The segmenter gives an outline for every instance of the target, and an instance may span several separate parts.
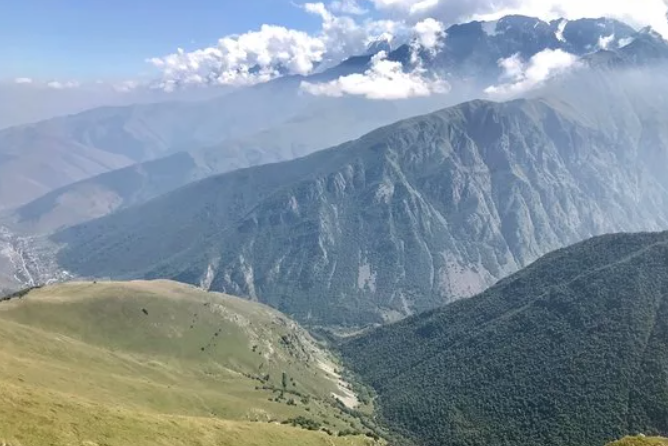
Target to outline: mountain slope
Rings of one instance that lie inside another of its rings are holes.
[[[378,406],[384,420],[425,445],[485,445],[489,444],[600,445],[629,433],[668,434],[668,264],[668,233],[603,236],[548,255],[476,297],[369,332],[342,346],[347,361],[379,394]]]
[[[372,444],[357,436],[339,440],[326,434],[276,424],[303,416],[334,431],[360,429],[358,420],[341,412],[331,395],[337,394],[344,402],[355,398],[332,373],[334,363],[303,329],[274,310],[236,298],[203,292],[183,285],[163,281],[122,283],[72,283],[34,290],[0,303],[1,338],[0,385],[5,403],[0,408],[0,439],[13,444],[92,444],[125,445],[129,441],[138,445],[192,444],[193,440],[203,445]],[[39,422],[47,416],[49,423]]]
[[[434,110],[433,100],[408,101],[400,106],[394,102],[381,104],[362,100],[339,100],[323,99],[308,107],[301,113],[276,126],[236,140],[230,140],[221,144],[199,148],[109,172],[68,185],[51,192],[6,214],[3,221],[17,232],[46,233],[106,215],[116,210],[143,203],[151,199],[192,182],[216,174],[256,165],[293,159],[356,138],[375,128],[421,112]]]
[[[3,208],[9,208],[41,195],[53,189],[87,177],[156,157],[174,150],[173,146],[180,132],[186,132],[187,125],[178,117],[191,113],[189,104],[166,103],[123,107],[106,107],[66,117],[52,119],[44,122],[6,129],[0,132],[0,200]]]
[[[391,320],[438,306],[445,302],[476,293],[548,251],[605,232],[662,228],[668,222],[666,178],[657,168],[667,156],[665,114],[656,98],[666,98],[666,89],[655,89],[642,95],[606,74],[593,73],[587,83],[579,76],[573,80],[577,87],[564,87],[542,99],[501,104],[476,101],[385,127],[356,141],[291,162],[246,169],[199,182],[135,208],[58,233],[53,240],[67,245],[59,254],[59,264],[68,271],[85,276],[140,277],[166,277],[258,299],[306,322],[332,324],[361,324]],[[612,95],[618,106],[612,111],[607,102],[583,101],[578,89],[589,88],[591,99]],[[643,100],[655,97],[652,108]]]
[[[102,107],[76,114],[0,131],[0,209],[16,207],[55,189],[92,176],[177,152],[210,145],[251,134],[286,121],[314,99],[305,96],[295,97],[294,88],[271,84],[235,91],[224,96],[204,101],[155,103],[118,107]]]

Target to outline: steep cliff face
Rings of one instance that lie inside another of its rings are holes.
[[[614,142],[566,119],[542,104],[518,103],[503,105],[476,103],[407,124],[381,141],[365,141],[368,152],[358,154],[337,169],[304,180],[264,201],[218,243],[212,258],[218,265],[218,273],[210,283],[214,289],[227,289],[261,299],[301,317],[327,321],[335,314],[345,315],[337,324],[352,320],[392,319],[428,309],[453,299],[473,295],[546,252],[582,238],[623,228],[631,230],[665,225],[666,215],[654,209],[666,209],[666,196],[651,197],[660,184],[632,185],[641,173],[637,166],[629,165],[610,151]],[[183,279],[193,281],[188,269]]]
[[[354,142],[295,161],[243,170],[205,180],[138,207],[58,234],[55,240],[69,244],[60,254],[60,265],[76,274],[121,277],[167,277],[257,299],[313,324],[364,324],[392,320],[474,294],[549,251],[596,234],[666,227],[668,220],[668,182],[655,165],[666,158],[666,139],[659,114],[649,120],[637,94],[634,102],[629,101],[613,115],[602,105],[574,107],[560,100],[521,100],[503,104],[475,101],[380,129]]]

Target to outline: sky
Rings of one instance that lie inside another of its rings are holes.
[[[326,0],[322,3],[303,0],[0,0],[0,79],[10,79],[21,85],[49,85],[56,89],[72,88],[99,80],[121,83],[122,88],[130,89],[149,78],[168,90],[181,85],[247,85],[268,80],[287,72],[293,74],[307,74],[364,51],[371,41],[382,39],[396,42],[418,40],[427,49],[437,49],[438,39],[449,24],[474,19],[493,19],[509,13],[521,13],[547,19],[564,16],[570,18],[606,16],[623,20],[638,27],[650,25],[668,38],[665,0]],[[382,77],[385,73],[401,74],[381,54],[376,60],[379,72],[369,74]]]
[[[135,76],[151,68],[146,59],[174,52],[178,48],[190,50],[215,44],[222,36],[242,33],[259,28],[265,21],[312,32],[320,26],[318,18],[304,13],[289,0],[37,0],[1,0],[0,8],[0,77],[23,77],[52,79],[90,79]]]

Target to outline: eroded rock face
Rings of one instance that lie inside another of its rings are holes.
[[[616,143],[562,117],[543,105],[520,103],[503,106],[475,103],[459,109],[411,123],[379,144],[379,155],[365,160],[361,155],[333,171],[306,180],[271,197],[256,208],[237,226],[233,241],[227,237],[220,244],[220,272],[210,286],[266,300],[302,318],[331,321],[341,314],[341,323],[359,313],[359,321],[395,319],[437,306],[454,299],[471,296],[550,250],[590,236],[620,230],[659,229],[666,221],[666,199],[652,191],[666,188],[660,179],[643,176],[641,165],[627,166],[610,151]],[[638,175],[645,177],[642,183],[631,186]]]

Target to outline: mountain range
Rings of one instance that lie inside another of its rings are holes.
[[[665,446],[668,429],[668,231],[668,215],[668,42],[650,28],[637,30],[609,18],[547,21],[517,15],[450,26],[432,45],[415,40],[396,47],[386,39],[370,42],[366,52],[311,76],[286,76],[250,87],[221,91],[213,98],[107,107],[0,130],[0,420],[0,445],[54,445],[351,446]],[[379,101],[334,91],[348,81],[378,76],[378,67],[403,67],[394,80],[438,81],[444,92],[423,97]]]
[[[19,222],[37,222],[29,231],[46,231],[55,229],[60,225],[77,223],[134,203],[179,187],[190,181],[242,167],[290,159],[361,136],[365,132],[400,119],[435,110],[478,95],[503,73],[497,61],[517,54],[527,59],[544,50],[559,49],[580,55],[598,51],[602,40],[610,50],[634,39],[637,34],[632,28],[620,22],[604,19],[546,22],[530,17],[510,16],[494,22],[474,22],[450,27],[436,57],[423,50],[415,60],[413,45],[403,45],[389,53],[388,59],[399,61],[408,69],[418,60],[431,72],[447,78],[452,85],[451,94],[431,99],[392,104],[355,100],[350,101],[311,97],[299,92],[302,82],[320,83],[369,69],[374,52],[385,47],[379,46],[371,54],[354,57],[327,71],[309,76],[289,76],[251,88],[243,89],[206,101],[161,103],[101,108],[66,117],[0,131],[0,208],[16,208],[53,191],[45,201],[75,202],[76,206],[65,204],[61,214],[73,212],[78,217],[73,220],[35,216],[35,208],[42,208],[45,204],[36,204],[18,216]],[[172,154],[180,151],[195,151],[188,155],[180,154],[174,159],[115,172],[112,177],[93,178],[98,175]],[[132,197],[126,196],[115,184],[136,182],[138,175],[147,186]],[[51,160],[48,165],[38,162],[48,154]]]
[[[52,239],[65,246],[57,256],[62,267],[73,274],[119,278],[166,277],[259,300],[311,324],[358,325],[393,320],[477,293],[549,251],[606,232],[660,229],[666,225],[667,186],[662,169],[668,155],[665,123],[666,79],[647,88],[637,77],[649,75],[645,71],[613,72],[594,70],[578,74],[545,90],[543,97],[502,103],[475,101],[379,129],[355,141],[298,160],[246,169],[200,181],[141,205],[58,233]]]
[[[321,149],[353,139],[376,127],[416,114],[422,111],[436,109],[433,99],[412,101],[400,106],[396,103],[381,104],[367,101],[350,99],[341,100],[324,98],[304,107],[298,114],[286,117],[285,121],[248,135],[212,145],[198,146],[188,151],[179,151],[173,154],[98,175],[58,188],[17,208],[4,212],[3,223],[18,232],[27,233],[48,233],[61,228],[90,220],[130,206],[142,203],[192,182],[217,174],[251,166],[297,158]]]
[[[441,98],[387,103],[351,98],[319,98],[295,93],[305,78],[289,77],[197,104],[178,103],[95,110],[70,118],[59,118],[53,126],[119,158],[154,159],[61,187],[19,208],[6,211],[1,221],[11,232],[33,234],[60,230],[49,238],[58,252],[59,275],[119,278],[169,278],[265,302],[309,324],[358,326],[395,320],[475,294],[551,250],[606,232],[661,229],[665,224],[666,181],[660,166],[666,161],[665,106],[668,81],[660,68],[668,59],[668,44],[649,30],[636,31],[619,22],[604,19],[547,22],[512,15],[496,22],[476,22],[450,27],[438,55],[420,54],[433,72],[447,70],[454,85],[466,84],[467,70],[494,66],[500,71],[499,60],[516,54],[526,59],[545,50],[562,49],[585,55],[583,65],[553,80],[525,100],[500,103],[477,100],[387,126],[351,142],[292,161],[268,165],[315,151],[320,145],[341,142],[383,122],[435,106]],[[372,56],[361,56],[307,79],[315,83],[366,69]],[[397,61],[415,49],[403,45],[389,55]],[[22,127],[3,132],[22,142]],[[3,164],[17,176],[31,170]],[[69,171],[56,161],[49,168],[60,173]],[[48,126],[44,123],[30,127],[37,136]],[[179,151],[190,143],[204,148]],[[488,81],[479,76],[475,82],[482,88]]]
[[[17,206],[59,187],[99,174],[187,149],[214,144],[224,140],[253,133],[265,127],[282,122],[291,112],[290,103],[299,106],[298,100],[283,103],[283,114],[264,105],[263,89],[244,91],[240,99],[237,92],[201,102],[166,102],[94,109],[70,116],[54,118],[47,121],[10,128],[0,132],[0,202],[4,209]],[[282,89],[274,89],[275,99],[281,101]],[[50,163],[42,162],[47,157]]]

